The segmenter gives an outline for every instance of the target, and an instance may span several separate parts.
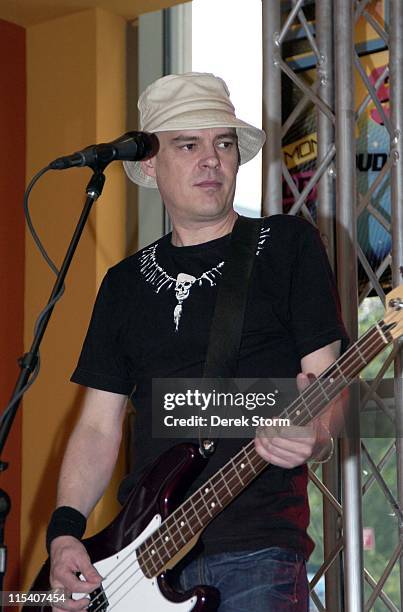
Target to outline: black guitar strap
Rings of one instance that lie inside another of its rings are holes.
[[[219,285],[214,312],[210,329],[206,359],[203,374],[203,378],[233,378],[236,374],[250,280],[254,261],[263,222],[263,218],[250,218],[239,216],[232,231],[228,257],[225,263],[221,280]],[[218,441],[210,438],[205,440],[199,439],[201,455],[208,456],[214,452]]]

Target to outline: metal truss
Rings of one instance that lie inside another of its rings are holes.
[[[263,159],[263,213],[268,214],[283,212],[286,201],[288,214],[300,214],[318,226],[328,250],[329,258],[337,276],[344,321],[351,338],[356,339],[358,332],[358,307],[368,295],[377,295],[385,305],[385,276],[389,275],[394,287],[402,283],[403,271],[403,2],[399,0],[384,0],[384,16],[375,10],[381,4],[375,0],[317,0],[262,0],[263,40],[263,125],[269,136]],[[362,380],[350,393],[350,404],[364,410],[374,407],[391,422],[396,436],[380,459],[374,461],[368,444],[358,436],[343,439],[331,463],[324,465],[320,479],[313,466],[309,477],[324,496],[324,562],[310,583],[312,601],[319,611],[401,610],[403,600],[403,448],[403,384],[401,343],[397,342],[372,382]],[[373,577],[364,567],[362,515],[370,491],[375,485],[390,509],[396,530],[396,545],[380,575]],[[382,158],[382,166],[365,189],[357,187],[356,130],[370,110],[374,112],[387,133],[389,150]],[[366,214],[391,238],[391,250],[375,261],[359,244],[356,228]],[[354,42],[358,27],[370,29],[378,47],[388,51],[389,63],[369,75],[366,47]],[[400,569],[400,602],[388,595],[387,580],[398,565]],[[303,180],[296,180],[294,152],[299,146],[308,153],[309,165],[301,164]],[[387,401],[383,392],[386,370],[394,362],[394,388]],[[323,574],[326,582],[326,608],[321,602],[314,589]],[[302,144],[294,138],[308,112],[311,118],[305,122],[307,140]],[[384,469],[391,464],[397,469],[395,486],[385,480]],[[390,211],[379,205],[379,196],[390,186]],[[381,93],[389,88],[390,96],[390,114],[386,109]],[[357,409],[351,411],[354,431],[360,432]],[[295,92],[292,107],[282,94],[288,88]],[[295,46],[297,61],[287,53],[291,38]],[[355,96],[355,82],[364,93],[358,103]],[[365,463],[368,473],[362,483],[362,467]],[[286,150],[293,137],[295,145]]]

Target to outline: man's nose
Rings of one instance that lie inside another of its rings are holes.
[[[200,165],[204,167],[212,168],[216,168],[220,166],[220,161],[218,153],[214,146],[206,147],[200,159]]]

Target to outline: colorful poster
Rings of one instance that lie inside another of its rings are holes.
[[[377,269],[390,252],[391,247],[390,224],[391,206],[389,172],[382,177],[381,172],[388,160],[390,145],[389,133],[385,125],[389,115],[389,86],[387,73],[388,51],[384,38],[380,34],[388,18],[388,1],[375,0],[366,6],[367,13],[359,18],[356,25],[356,50],[362,69],[370,84],[377,89],[378,106],[371,98],[365,106],[368,90],[359,71],[355,70],[356,110],[362,110],[357,118],[356,137],[357,188],[359,193],[358,241],[373,270]],[[317,143],[316,124],[316,109],[311,103],[288,131],[283,140],[284,163],[300,193],[316,170]],[[316,74],[316,59],[302,26],[297,21],[283,47],[285,62],[306,82],[313,84]],[[283,74],[283,124],[304,94],[287,76]],[[292,189],[283,179],[283,200],[284,212],[288,211],[295,201]],[[310,29],[315,35],[315,8],[313,2],[303,9]],[[307,206],[315,219],[318,203],[315,187],[308,196]],[[369,200],[369,206],[359,206],[373,184],[377,185]],[[390,270],[381,279],[385,286],[390,285]],[[364,270],[360,268],[360,285],[368,281]]]

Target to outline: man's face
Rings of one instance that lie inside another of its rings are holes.
[[[147,174],[156,178],[159,190],[173,223],[202,222],[222,218],[231,210],[235,191],[236,179],[239,163],[236,131],[232,128],[210,128],[198,130],[184,130],[158,133],[160,148],[158,154],[152,159],[142,163],[143,171]]]

